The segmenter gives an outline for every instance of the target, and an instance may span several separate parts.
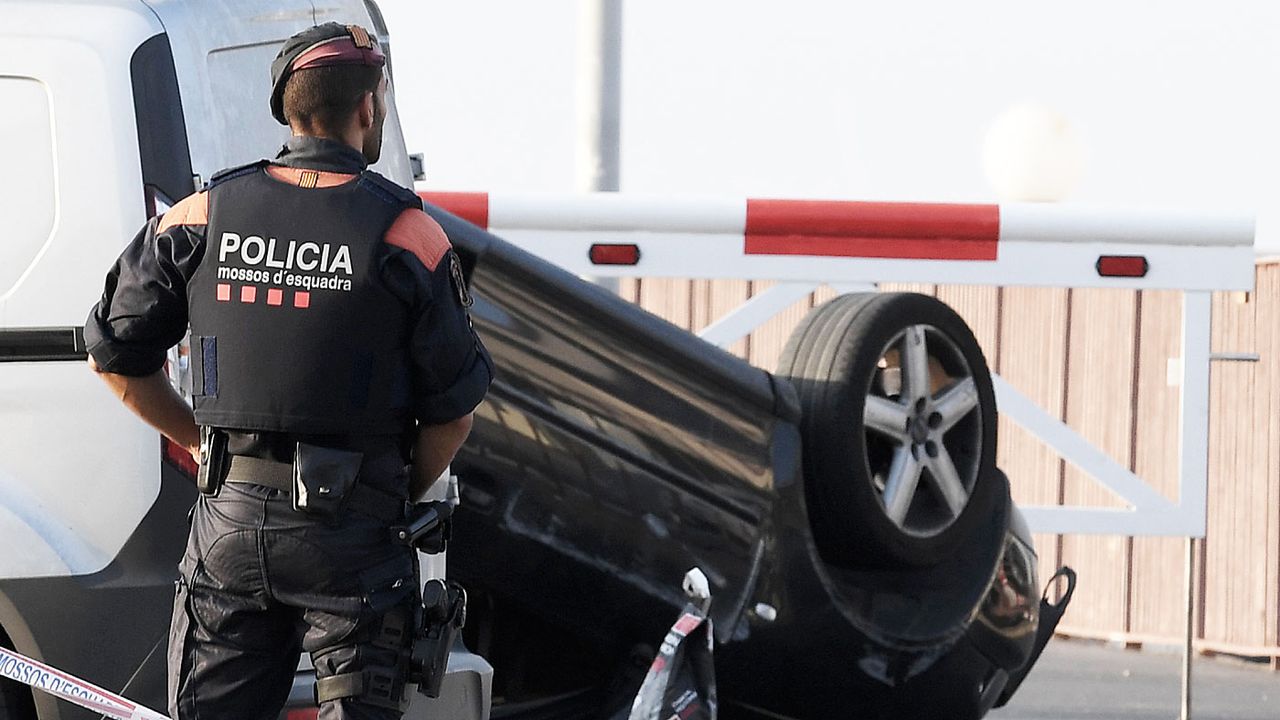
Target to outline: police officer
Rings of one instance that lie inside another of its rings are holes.
[[[201,489],[180,574],[170,636],[170,714],[176,718],[275,718],[286,700],[301,649],[311,653],[323,718],[399,718],[404,698],[404,660],[417,600],[416,555],[387,531],[442,473],[470,430],[472,413],[491,383],[492,362],[471,327],[460,264],[441,228],[424,213],[415,194],[365,168],[379,157],[387,83],[379,44],[363,28],[327,23],[290,37],[272,66],[271,113],[294,133],[278,157],[217,173],[205,188],[146,225],[113,266],[85,328],[91,365],[130,409],[201,459]],[[190,328],[194,413],[170,385],[162,369],[168,351]]]

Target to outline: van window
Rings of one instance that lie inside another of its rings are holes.
[[[208,69],[214,112],[214,127],[216,134],[212,139],[222,150],[217,160],[219,169],[274,156],[291,135],[289,129],[275,121],[270,112],[270,66],[285,39],[275,41],[215,50],[208,54]],[[381,159],[371,168],[397,182],[411,187],[413,182],[398,118],[395,114],[393,89],[389,89],[387,97],[389,114],[385,123]],[[191,141],[193,145],[209,139],[192,136]]]
[[[55,156],[48,87],[35,78],[0,75],[0,107],[9,110],[0,114],[0,155],[4,160],[0,165],[0,218],[4,218],[5,227],[0,239],[0,299],[11,292],[23,274],[32,265],[51,238],[56,216]]]
[[[274,156],[290,135],[289,129],[277,123],[270,114],[270,65],[281,47],[281,41],[216,50],[208,55],[208,67],[215,118],[216,136],[222,147],[221,168]]]

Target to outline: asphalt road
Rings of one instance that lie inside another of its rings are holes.
[[[1009,706],[989,714],[990,720],[1175,720],[1179,718],[1181,656],[1174,650],[1131,650],[1059,639],[1052,642]],[[1272,672],[1268,665],[1221,658],[1195,657],[1193,668],[1192,720],[1280,720],[1280,672]]]

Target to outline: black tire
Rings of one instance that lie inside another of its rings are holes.
[[[801,403],[806,497],[814,539],[825,561],[851,568],[921,567],[936,564],[958,548],[959,541],[992,512],[996,439],[996,406],[988,367],[975,337],[961,318],[949,307],[932,297],[909,293],[843,295],[813,310],[792,333],[780,357],[778,375],[793,382]]]

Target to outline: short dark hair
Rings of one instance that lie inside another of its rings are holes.
[[[362,65],[337,65],[302,69],[292,72],[286,82],[283,94],[284,116],[302,129],[320,132],[336,132],[356,109],[364,94],[376,91],[382,76],[382,68]]]

